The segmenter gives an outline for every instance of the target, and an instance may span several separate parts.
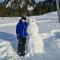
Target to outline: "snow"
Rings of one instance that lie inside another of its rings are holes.
[[[30,22],[29,23],[30,24],[28,28],[28,32],[30,37],[29,38],[31,38],[29,39],[29,43],[30,43],[30,50],[32,50],[32,53],[43,53],[44,52],[44,43],[43,43],[43,40],[41,38],[39,33],[39,28],[38,25],[36,24],[36,19],[33,17],[29,19]],[[33,28],[35,28],[33,29]],[[38,41],[36,42],[36,41]],[[34,50],[36,50],[34,51]],[[34,30],[35,29],[35,30]]]
[[[8,7],[11,7],[11,2],[15,1],[14,0],[11,0],[7,3],[6,8]]]
[[[15,0],[11,0],[7,3],[6,8],[8,7],[11,7],[11,2],[13,2]],[[36,4],[37,3],[41,1],[46,1],[44,0],[35,0]],[[22,4],[24,4],[24,0],[23,0]],[[21,6],[22,6],[22,5],[21,4]]]
[[[59,55],[60,57],[59,49],[60,51],[60,46],[59,48],[60,44],[60,30],[54,30],[50,32],[49,31],[49,36],[48,37],[44,39],[45,45],[44,44],[45,48],[45,49],[49,56],[50,55],[52,56],[48,57],[49,58],[52,60],[59,60],[60,59]],[[51,58],[51,57],[52,57],[53,58]]]
[[[11,3],[10,0],[6,6],[6,8],[9,7],[11,7]]]
[[[37,3],[41,1],[46,1],[44,0],[35,0],[36,4]]]
[[[28,10],[31,11],[33,10],[33,7],[28,6]]]
[[[4,17],[4,18],[0,17],[0,60],[38,60],[36,59],[41,60],[60,60],[60,23],[58,23],[58,21],[57,12],[50,12],[52,13],[48,13],[40,16],[33,16],[29,17],[29,22],[30,24],[28,28],[29,35],[30,37],[28,42],[27,40],[28,46],[27,45],[28,49],[27,50],[28,52],[25,57],[26,58],[20,57],[18,56],[17,52],[17,48],[18,42],[16,36],[15,29],[16,31],[16,25],[18,22],[20,18],[21,17],[12,17],[14,18],[10,17],[6,17],[8,18]]]
[[[16,52],[13,51],[13,47],[12,49],[11,43],[7,42],[9,41],[0,40],[0,60],[16,60],[18,57],[20,59],[16,53]]]
[[[50,23],[54,22],[55,23],[56,22],[57,24],[58,20],[58,16],[57,11],[55,12],[49,12],[49,13],[37,16],[34,17],[39,21],[42,20],[46,22],[52,22]]]
[[[40,23],[44,22],[45,24],[45,22],[56,23],[58,22],[58,15],[56,10],[55,12],[51,12],[46,14],[35,16],[34,16],[39,23]],[[6,17],[8,18],[4,17],[0,17],[0,24],[9,23],[10,23],[19,22],[17,21],[21,18],[19,17]],[[29,19],[28,16],[27,19]],[[31,17],[32,17],[32,16],[31,15]],[[3,22],[3,20],[4,20],[4,21]],[[5,22],[5,20],[6,20],[6,21]],[[40,21],[41,22],[39,22],[39,21]]]

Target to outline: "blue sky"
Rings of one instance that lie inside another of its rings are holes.
[[[36,2],[37,3],[41,1],[46,1],[44,0],[35,0]]]
[[[37,4],[39,1],[45,1],[43,0],[35,0]],[[4,2],[4,0],[0,0],[0,4],[2,2]]]
[[[4,0],[0,0],[0,3],[6,1]]]

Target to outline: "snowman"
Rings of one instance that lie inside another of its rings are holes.
[[[30,53],[34,54],[35,53],[43,53],[44,51],[44,44],[42,39],[39,33],[39,28],[37,24],[37,20],[33,17],[29,17],[29,24],[28,28],[29,40],[29,44],[28,42],[29,47],[28,45]]]

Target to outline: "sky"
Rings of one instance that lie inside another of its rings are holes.
[[[6,1],[4,0],[0,0],[0,3]]]
[[[45,1],[43,0],[35,0],[36,2],[37,3],[41,1]],[[0,0],[0,4],[2,2],[4,2],[4,0]]]
[[[46,1],[44,0],[35,0],[36,2],[37,3],[41,1]]]

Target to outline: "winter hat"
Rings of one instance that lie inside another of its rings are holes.
[[[27,17],[23,16],[20,18],[26,20],[26,18]]]

